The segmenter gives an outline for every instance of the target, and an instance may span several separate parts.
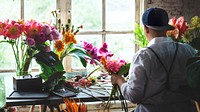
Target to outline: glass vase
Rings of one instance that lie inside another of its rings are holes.
[[[21,62],[20,65],[22,66],[17,66],[16,69],[17,67],[16,72],[17,76],[20,76],[31,75],[32,67],[31,66],[32,64],[31,63],[32,57],[27,57],[24,62]]]

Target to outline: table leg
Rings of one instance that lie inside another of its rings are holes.
[[[32,105],[30,108],[29,112],[34,112],[35,105]]]
[[[43,105],[45,106],[41,106],[43,107],[42,111],[45,112],[46,112],[47,106],[48,105]]]
[[[54,108],[56,108],[57,111],[60,112],[60,108],[59,105],[46,105],[42,106],[43,108],[42,109],[43,111],[41,112],[46,112],[47,107],[49,107],[50,111],[50,112],[54,112]]]
[[[55,105],[54,107],[56,108],[58,112],[60,112],[60,108],[59,105]]]
[[[54,112],[54,106],[50,105],[47,106],[50,108],[50,112]]]

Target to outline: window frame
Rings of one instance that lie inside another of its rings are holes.
[[[102,27],[101,31],[81,31],[76,35],[101,35],[102,41],[102,45],[105,41],[106,43],[106,35],[111,34],[132,34],[133,32],[133,30],[119,31],[107,31],[106,28],[106,0],[102,0]],[[58,11],[59,9],[60,14],[57,15],[56,22],[57,23],[59,19],[62,21],[62,24],[66,24],[68,21],[72,19],[71,16],[71,4],[72,0],[56,0],[56,7]],[[134,0],[135,2],[135,22],[141,25],[141,11],[142,13],[144,9],[146,5],[147,4],[143,1],[145,0]],[[73,68],[71,66],[71,57],[66,57],[63,63],[66,71],[73,71]],[[20,0],[21,5],[20,10],[20,19],[24,19],[24,0]],[[0,73],[13,72],[15,72],[15,69],[0,69]],[[136,45],[135,49],[135,53],[138,49],[139,51],[139,46]],[[40,70],[36,69],[32,69],[33,72],[37,72]],[[61,32],[61,29],[60,30]]]
[[[106,43],[106,35],[111,34],[133,34],[133,30],[124,30],[126,31],[119,30],[121,31],[113,30],[106,30],[106,0],[102,0],[102,27],[101,31],[81,31],[76,35],[101,35],[102,41],[102,45],[105,41]],[[67,13],[70,12],[71,8],[71,0],[58,0],[56,0],[61,2],[59,3],[62,3],[57,5],[60,10],[61,14],[65,14],[61,16],[63,16],[63,18],[60,17],[61,21],[65,21],[61,24],[65,23],[63,24],[67,23],[66,18],[71,20],[72,19],[73,21],[73,18],[71,18],[71,14]],[[137,12],[135,18],[136,23],[139,23],[140,25],[140,15],[142,8],[140,7],[144,7],[140,4],[144,3],[144,0],[134,0],[135,2],[135,9]],[[63,63],[66,71],[70,72],[74,70],[71,66],[71,59],[72,58],[68,57],[67,58]],[[139,46],[136,46],[135,49],[135,51],[139,50]],[[66,9],[64,8],[67,7]]]

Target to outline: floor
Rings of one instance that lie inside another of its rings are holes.
[[[111,105],[110,111],[106,110],[104,110],[104,109],[101,105],[103,104],[100,102],[94,102],[92,103],[87,103],[87,106],[88,112],[124,112],[121,108],[121,104],[119,102],[115,102],[114,104],[114,101]],[[35,108],[31,110],[31,106],[19,106],[15,108],[17,108],[17,112],[42,112],[40,111],[41,109],[39,105],[37,105],[34,107]],[[134,109],[136,105],[129,103],[128,104],[128,111],[130,112]],[[62,108],[64,108],[63,104],[61,107]],[[48,112],[50,112],[48,108],[47,111]],[[56,110],[55,112],[57,112]]]

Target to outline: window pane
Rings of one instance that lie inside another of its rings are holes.
[[[20,18],[20,0],[0,0],[0,5],[1,9],[0,16],[1,20],[10,19],[15,20]]]
[[[134,0],[106,0],[106,29],[109,30],[133,30],[134,22],[134,16],[135,12],[134,5]]]
[[[5,90],[4,81],[4,77],[1,77],[0,75],[0,108],[4,106],[5,104]]]
[[[30,19],[34,19],[41,22],[45,22],[43,21],[50,22],[52,18],[53,20],[53,16],[50,12],[56,9],[56,0],[41,0],[43,1],[37,0],[25,0],[25,9],[24,7],[25,13],[25,18],[26,20]],[[1,20],[10,19],[16,20],[20,19],[20,7],[21,3],[20,0],[0,0],[2,4],[0,4],[1,8]],[[13,52],[11,47],[12,46],[7,43],[0,43],[0,69],[3,68],[3,69],[6,68],[11,69],[15,68],[16,64]],[[36,63],[36,62],[33,62],[31,67],[38,66]],[[1,35],[0,40],[4,39]],[[11,5],[12,7],[12,8],[10,7]],[[32,60],[34,61],[34,59]]]
[[[41,0],[43,1],[39,0],[24,0],[25,4],[25,17],[26,21],[28,19],[32,19],[42,22],[50,22],[50,20],[53,20],[53,16],[51,12],[52,11],[56,10],[56,0]]]
[[[33,19],[40,22],[46,22],[48,23],[53,22],[54,19],[52,14],[51,11],[55,11],[56,9],[56,0],[41,0],[43,1],[39,0],[27,0],[23,1],[25,2],[25,20],[28,20]],[[36,62],[34,58],[32,61],[31,67],[34,68],[39,68],[39,66]]]
[[[100,48],[102,44],[101,41],[102,43],[101,35],[76,35],[77,42],[80,43],[85,41],[91,43],[95,46],[99,48],[99,46]],[[72,58],[72,68],[83,68],[83,66],[82,66],[80,61],[76,59]]]
[[[106,40],[108,45],[108,49],[112,51],[114,54],[114,58],[118,58],[123,59],[127,61],[131,61],[133,55],[135,51],[134,49],[135,46],[132,40],[133,40],[133,34],[123,34],[119,35],[107,35],[107,36]]]
[[[103,36],[99,35],[76,35],[77,42],[82,42],[87,41],[85,42],[93,43],[94,46],[99,47],[102,45],[102,38],[101,37]]]
[[[72,14],[71,14],[73,21],[72,19],[72,23],[76,26],[77,26],[83,25],[84,29],[83,27],[82,31],[87,30],[101,30],[101,19],[102,11],[101,10],[102,6],[101,8],[102,1],[100,0],[72,0]]]
[[[1,62],[0,66],[1,70],[3,68],[11,69],[9,68],[15,68],[16,63],[13,51],[12,50],[11,45],[7,43],[0,43],[0,64]],[[3,40],[4,37],[2,36],[0,36],[0,40]]]
[[[0,17],[1,18],[0,21],[7,20],[7,19],[14,20],[18,20],[20,17],[20,0],[0,0],[1,4],[0,5],[1,8]],[[0,69],[3,68],[14,68],[15,66],[15,60],[13,52],[12,53],[11,45],[7,43],[0,43]],[[0,40],[2,40],[5,38],[2,36],[0,36]],[[11,5],[12,7],[12,8],[10,7]]]

